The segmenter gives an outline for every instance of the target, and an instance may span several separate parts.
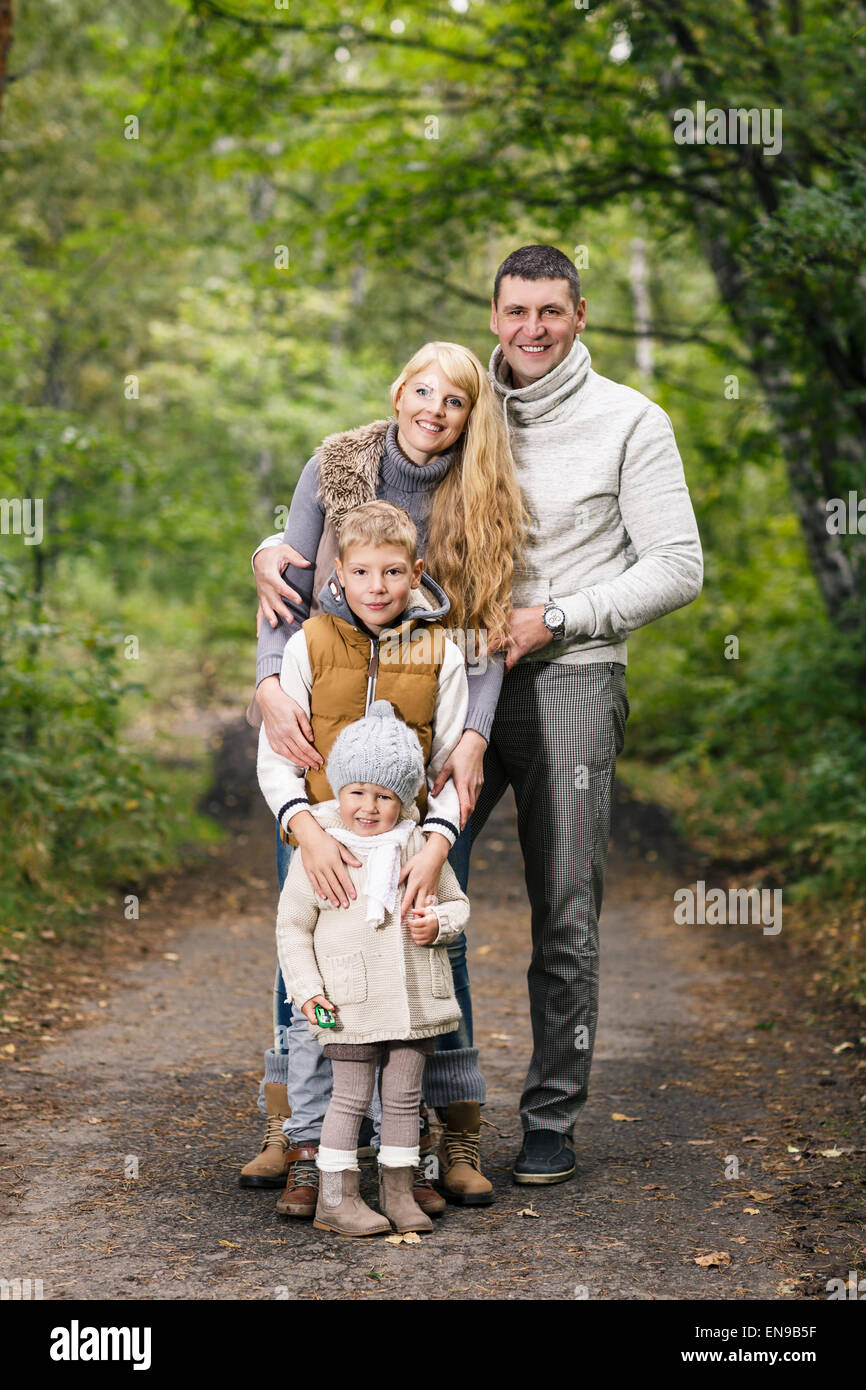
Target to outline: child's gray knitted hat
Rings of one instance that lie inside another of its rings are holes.
[[[365,782],[383,786],[393,791],[405,806],[414,801],[425,780],[425,767],[423,754],[417,735],[396,714],[391,704],[385,700],[377,700],[371,704],[365,717],[345,727],[335,741],[326,765],[326,776],[335,797],[345,785],[356,782]]]

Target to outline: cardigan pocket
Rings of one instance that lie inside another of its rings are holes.
[[[450,961],[445,946],[430,948],[431,991],[435,998],[449,998],[453,991],[453,982]]]
[[[335,956],[325,956],[322,964],[327,996],[331,1002],[337,1005],[359,1003],[367,1000],[367,981],[365,965],[362,953],[356,952]]]

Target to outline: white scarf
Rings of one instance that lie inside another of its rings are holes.
[[[367,897],[366,920],[368,925],[379,927],[383,925],[386,914],[393,910],[396,902],[401,860],[401,850],[405,848],[416,824],[413,820],[403,819],[392,830],[373,836],[363,836],[342,826],[327,827],[327,833],[349,848],[356,857],[367,856],[367,876],[366,885]]]

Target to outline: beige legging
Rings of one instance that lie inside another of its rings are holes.
[[[368,1056],[372,1050],[368,1045],[358,1049],[363,1055],[357,1060],[346,1057],[351,1047],[328,1048],[333,1072],[332,1095],[323,1124],[321,1142],[322,1148],[341,1151],[355,1150],[361,1123],[372,1099],[377,1062],[381,1062],[381,1099],[382,1107],[381,1148],[412,1148],[419,1143],[419,1107],[422,1077],[427,1053],[432,1049],[428,1040],[384,1042],[376,1047],[377,1056]]]

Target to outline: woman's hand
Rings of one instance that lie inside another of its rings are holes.
[[[439,933],[439,923],[438,918],[432,908],[432,904],[436,902],[435,895],[431,895],[427,906],[422,910],[414,909],[407,924],[410,936],[416,945],[429,946],[434,942]]]
[[[267,738],[273,751],[283,756],[304,769],[317,768],[323,764],[323,758],[314,747],[312,726],[304,710],[282,689],[278,675],[272,675],[261,681],[256,692],[256,699],[261,712]]]
[[[405,883],[402,908],[402,920],[406,924],[412,909],[425,915],[430,898],[435,898],[443,865],[450,849],[450,842],[436,831],[428,835],[424,849],[416,853],[404,866],[398,882]]]
[[[312,997],[302,1005],[302,1011],[304,1015],[311,1024],[318,1026],[316,1020],[314,1011],[317,1004],[331,1012],[335,1012],[335,1006],[331,1003],[321,994]]]
[[[290,819],[290,828],[298,841],[304,869],[317,896],[330,902],[333,907],[349,908],[349,899],[354,900],[357,894],[346,866],[362,867],[360,863],[348,848],[339,843],[334,837],[327,834],[307,810]]]
[[[435,781],[432,791],[432,795],[438,795],[450,776],[453,776],[460,803],[460,830],[464,828],[476,804],[483,782],[483,763],[487,742],[482,735],[471,729],[466,729]]]
[[[301,603],[300,595],[283,581],[282,574],[288,563],[303,568],[310,567],[310,562],[292,547],[286,544],[265,547],[256,554],[253,564],[259,600],[259,608],[257,616],[257,636],[263,616],[272,627],[276,627],[281,616],[290,625],[296,620],[283,601],[288,599],[296,603]]]

